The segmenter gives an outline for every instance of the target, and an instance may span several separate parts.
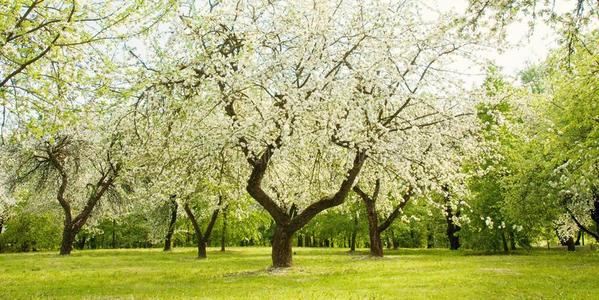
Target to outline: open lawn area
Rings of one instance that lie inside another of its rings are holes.
[[[313,298],[374,299],[397,298],[471,299],[538,298],[557,299],[591,299],[599,297],[599,253],[585,249],[572,253],[561,250],[538,250],[508,255],[476,255],[470,252],[452,252],[445,250],[406,249],[389,251],[384,259],[372,259],[362,253],[350,255],[346,249],[295,248],[294,268],[282,270],[270,270],[270,248],[233,248],[223,253],[210,248],[207,260],[197,260],[194,248],[178,248],[167,254],[158,249],[144,250],[92,250],[75,252],[69,257],[61,257],[54,253],[0,254],[0,299],[53,298],[150,298],[173,299],[187,298],[300,299]]]

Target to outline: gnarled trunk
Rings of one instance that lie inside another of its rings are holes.
[[[71,223],[66,221],[63,230],[63,234],[62,238],[60,251],[60,255],[70,255],[72,251],[73,247],[73,244],[76,233],[72,227],[73,227]]]
[[[273,267],[278,268],[286,268],[292,266],[292,243],[293,233],[290,229],[288,225],[282,225],[276,224],[275,229],[272,241],[272,257]]]
[[[374,257],[383,257],[383,247],[381,237],[381,233],[378,229],[378,217],[376,213],[376,206],[374,201],[364,201],[366,207],[369,231],[370,249],[370,255]]]

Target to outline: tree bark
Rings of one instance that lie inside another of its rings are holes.
[[[66,192],[69,181],[69,177],[63,164],[64,160],[63,156],[67,155],[64,148],[70,143],[67,136],[53,146],[49,146],[46,151],[48,161],[58,172],[60,176],[60,183],[56,197],[63,210],[65,216],[63,232],[63,237],[61,243],[60,255],[69,255],[72,251],[74,239],[77,234],[85,224],[87,220],[102,197],[111,186],[118,175],[120,168],[120,164],[113,165],[108,155],[108,160],[110,168],[102,172],[100,177],[96,183],[92,186],[92,190],[81,212],[73,218],[73,213],[70,205],[70,201],[66,198]]]
[[[289,231],[289,226],[283,226],[276,224],[272,242],[272,260],[274,268],[286,268],[292,266],[292,240],[293,232]]]
[[[195,233],[197,238],[198,256],[199,259],[203,259],[207,258],[206,247],[207,249],[207,244],[210,238],[211,233],[219,213],[219,208],[215,209],[212,214],[208,224],[204,232],[202,232],[202,228],[195,217],[191,208],[188,203],[184,203],[184,209],[194,228]],[[218,205],[220,205],[222,200],[220,197]]]
[[[272,255],[273,267],[278,268],[290,267],[292,264],[291,247],[293,234],[302,228],[318,214],[327,209],[333,207],[340,205],[344,202],[355,180],[361,169],[366,158],[365,153],[359,151],[356,153],[352,167],[348,172],[346,177],[335,194],[323,198],[311,204],[300,213],[293,207],[288,211],[276,203],[262,188],[261,184],[267,169],[270,160],[276,148],[272,145],[269,145],[258,159],[254,159],[246,153],[248,161],[252,167],[252,172],[247,182],[246,189],[252,198],[256,200],[270,215],[274,219],[276,226],[272,246]],[[275,142],[277,145],[280,141]],[[245,149],[246,152],[250,150]]]
[[[385,219],[381,225],[378,224],[378,217],[376,209],[376,201],[377,201],[380,189],[380,179],[376,179],[375,186],[372,196],[369,195],[362,190],[357,185],[352,188],[360,197],[366,208],[369,231],[370,249],[370,255],[374,257],[383,257],[383,247],[381,238],[381,234],[391,225],[400,214],[403,208],[408,202],[411,196],[412,191],[411,187],[403,197],[403,201],[395,207],[394,211]]]
[[[199,259],[203,259],[207,258],[207,244],[205,240],[199,240],[197,245],[198,249],[198,257]]]
[[[573,237],[569,237],[566,241],[567,249],[569,251],[575,251],[575,243]]]
[[[365,201],[369,231],[370,249],[370,255],[374,257],[383,257],[383,249],[381,237],[381,233],[378,229],[378,218],[376,212],[376,206],[374,201]]]
[[[60,255],[68,255],[72,252],[73,244],[74,239],[76,234],[72,228],[72,224],[65,222],[65,224],[63,230],[63,234],[62,238],[60,251]]]
[[[88,236],[84,235],[80,237],[78,241],[75,242],[77,246],[77,249],[80,250],[84,249],[86,241],[87,241],[87,237]]]
[[[354,217],[354,225],[352,229],[350,240],[350,252],[354,253],[356,249],[356,241],[358,226],[358,221],[357,217]]]
[[[172,248],[172,236],[173,236],[176,224],[177,216],[178,205],[175,199],[171,197],[171,212],[169,225],[166,236],[165,237],[165,243],[163,251],[170,251]]]

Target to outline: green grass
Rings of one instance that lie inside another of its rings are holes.
[[[54,253],[0,254],[0,299],[45,298],[84,298],[88,299],[107,298],[147,298],[178,299],[182,298],[301,299],[309,298],[376,299],[420,298],[471,299],[538,298],[563,299],[597,299],[599,295],[599,253],[587,250],[570,253],[563,251],[542,251],[524,252],[513,255],[475,255],[469,252],[452,252],[444,250],[408,250],[388,251],[385,259],[371,259],[362,254],[349,255],[346,249],[317,249],[295,248],[294,267],[288,270],[278,271],[269,270],[270,248],[234,248],[224,253],[215,250],[209,251],[207,260],[195,260],[195,250],[191,248],[179,249],[165,254],[158,249],[146,250],[100,250],[78,251],[69,257],[60,257]]]

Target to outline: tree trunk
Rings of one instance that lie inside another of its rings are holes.
[[[178,205],[175,199],[171,199],[171,213],[169,225],[166,236],[165,237],[165,243],[163,251],[170,251],[172,248],[172,237],[174,233],[176,225],[177,215]]]
[[[72,251],[73,246],[73,242],[76,234],[72,228],[72,224],[64,222],[66,223],[65,224],[63,230],[63,235],[61,243],[60,254],[61,255],[70,255]]]
[[[393,231],[390,232],[392,241],[391,240],[393,248],[395,250],[397,250],[399,247],[399,241],[397,237],[395,235]]]
[[[203,259],[207,258],[207,244],[205,240],[203,239],[199,239],[198,242],[197,246],[198,248],[198,257],[199,259]]]
[[[576,246],[580,246],[580,243],[582,234],[582,230],[579,230],[577,236],[577,238],[574,244]]]
[[[278,268],[286,268],[292,266],[292,238],[293,234],[286,226],[282,226],[278,224],[275,225],[275,229],[272,242],[272,257],[273,267]]]
[[[79,238],[79,239],[76,243],[78,251],[84,249],[87,238],[87,237],[88,236],[84,235]]]
[[[197,238],[198,254],[198,258],[203,259],[207,257],[206,250],[208,241],[209,241],[212,230],[217,218],[219,213],[219,209],[215,209],[212,214],[204,233],[202,233],[202,230],[193,213],[193,212],[188,203],[184,203],[184,209],[194,228],[195,233]],[[218,205],[222,204],[220,198]]]
[[[505,230],[502,230],[501,233],[502,243],[504,251],[505,252],[509,252],[509,250],[507,240],[505,234]]]
[[[376,206],[374,201],[365,202],[367,210],[367,215],[369,228],[370,250],[370,255],[374,257],[383,257],[383,249],[380,230],[379,232],[378,227],[378,218],[376,212]]]
[[[221,233],[221,247],[220,251],[223,252],[225,251],[226,244],[226,240],[227,222],[227,208],[226,206],[223,210],[222,215],[223,221]]]
[[[511,250],[516,250],[516,244],[514,232],[511,230],[509,230],[510,246]]]
[[[575,243],[573,237],[569,237],[566,241],[567,249],[569,251],[575,251]]]
[[[356,249],[356,238],[357,234],[356,230],[354,230],[351,235],[350,244],[350,252],[354,253]]]
[[[461,227],[456,225],[453,221],[454,214],[452,210],[451,205],[448,198],[447,197],[446,209],[447,233],[448,238],[450,245],[450,250],[455,250],[459,249],[460,245],[460,243],[459,236],[455,235],[461,230]]]

